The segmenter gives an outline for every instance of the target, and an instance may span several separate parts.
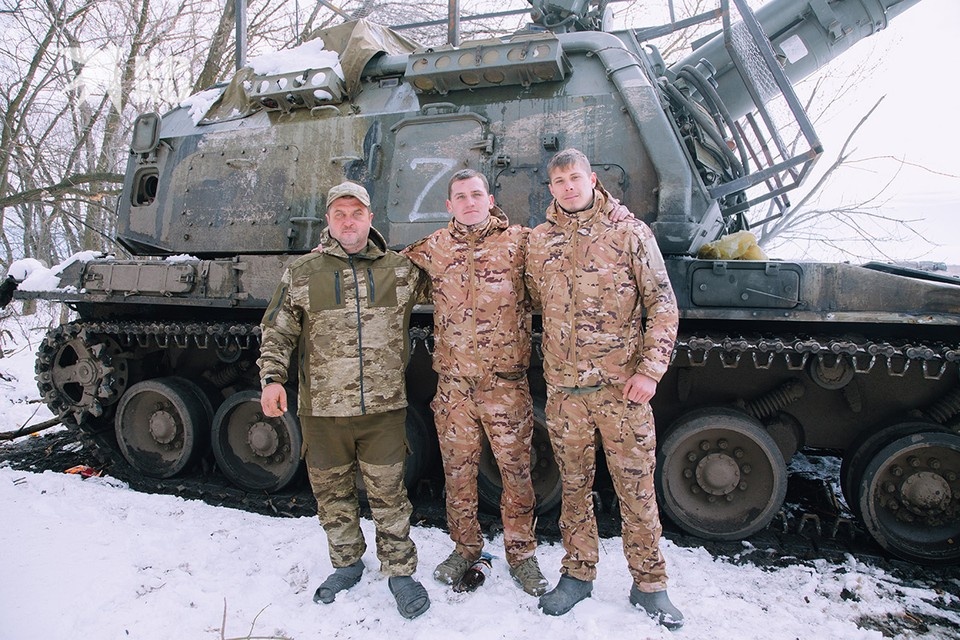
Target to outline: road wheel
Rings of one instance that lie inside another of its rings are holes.
[[[928,431],[901,436],[890,441],[871,458],[864,468],[859,504],[862,519],[868,531],[885,550],[912,562],[927,564],[957,563],[960,559],[960,434],[942,431]]]
[[[658,449],[655,479],[661,510],[686,532],[709,540],[736,540],[744,538],[766,527],[780,509],[786,493],[787,471],[783,457],[776,443],[756,419],[733,409],[719,407],[697,410],[680,417],[668,430]]]
[[[182,378],[168,377],[142,381],[128,388],[118,403],[114,424],[117,442],[123,455],[135,469],[147,476],[162,478],[175,476],[188,467],[206,451],[210,422],[210,408],[198,386]]]
[[[300,468],[302,439],[299,422],[295,414],[291,412],[295,403],[291,403],[291,409],[278,418],[264,417],[260,402],[260,391],[248,390],[233,394],[224,401],[214,416],[211,434],[213,453],[222,472],[235,484],[249,491],[275,492],[284,488],[293,480]]]
[[[928,421],[908,420],[876,429],[862,432],[847,449],[842,459],[840,471],[840,484],[842,493],[852,513],[858,518],[863,518],[860,509],[860,496],[863,486],[863,475],[866,467],[880,449],[900,437],[926,431],[937,431],[943,428]]]

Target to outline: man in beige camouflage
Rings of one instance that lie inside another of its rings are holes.
[[[487,435],[503,481],[501,504],[505,552],[511,575],[523,590],[537,597],[545,592],[547,584],[535,557],[534,509],[535,497],[531,479],[530,457],[533,422],[532,403],[526,372],[530,361],[531,311],[523,280],[527,228],[509,224],[503,212],[495,204],[484,175],[472,170],[455,172],[448,185],[447,209],[453,216],[447,227],[408,247],[403,253],[430,275],[436,344],[432,365],[439,375],[437,394],[432,402],[445,475],[447,522],[456,549],[435,569],[434,578],[446,584],[455,584],[482,553],[483,541],[477,515],[477,482],[482,434]]]
[[[409,535],[412,510],[403,482],[406,451],[405,422],[407,403],[403,376],[409,353],[409,321],[421,272],[407,258],[387,249],[384,239],[372,226],[369,193],[359,184],[346,182],[333,187],[327,195],[327,226],[315,251],[296,260],[287,268],[263,318],[260,366],[262,390],[261,403],[265,416],[280,417],[287,409],[286,387],[291,354],[298,350],[299,414],[309,478],[317,501],[318,517],[327,535],[330,558],[335,570],[316,590],[314,601],[332,604],[337,593],[353,586],[361,579],[366,544],[360,528],[356,476],[358,464],[364,481],[376,530],[377,554],[401,615],[411,619],[425,612],[430,604],[427,592],[412,576],[417,567],[417,550]]]
[[[540,598],[539,607],[549,615],[562,615],[591,594],[598,560],[598,535],[591,492],[595,474],[595,432],[599,433],[621,509],[623,548],[633,580],[629,601],[669,629],[680,628],[684,617],[668,599],[665,562],[658,546],[661,530],[654,488],[655,442],[654,420],[649,402],[668,366],[678,326],[678,309],[660,251],[649,228],[642,221],[611,222],[605,214],[611,206],[609,196],[598,181],[588,159],[579,150],[567,149],[554,156],[548,165],[549,189],[554,198],[546,213],[547,221],[530,231],[526,271],[527,284],[535,304],[542,301],[544,372],[548,393],[546,411],[547,425],[561,473],[562,497],[560,525],[565,553],[558,585]]]

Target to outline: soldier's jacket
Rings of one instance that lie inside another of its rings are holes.
[[[348,255],[326,229],[322,234],[319,250],[299,258],[288,267],[263,317],[261,355],[258,362],[262,382],[268,377],[278,382],[286,382],[291,353],[298,347],[299,415],[352,416],[406,408],[404,372],[409,355],[409,322],[420,272],[407,258],[387,249],[383,237],[371,227],[367,247],[356,255]]]
[[[527,228],[509,224],[503,211],[494,206],[487,221],[470,228],[451,218],[449,225],[405,249],[403,253],[429,275],[431,281],[436,345],[433,357],[433,368],[447,376],[462,377],[479,377],[489,373],[517,373],[527,370],[530,358],[531,306],[524,286],[524,269]]]
[[[678,320],[677,304],[660,252],[650,228],[640,220],[629,220],[613,223],[608,219],[612,206],[608,195],[598,181],[592,209],[571,214],[562,211],[555,201],[547,208],[546,221],[530,231],[526,270],[527,284],[535,306],[542,302],[544,373],[547,382],[561,387],[580,387],[624,383],[637,372],[659,381],[667,369],[676,335]],[[647,315],[646,326],[643,319],[644,310]]]

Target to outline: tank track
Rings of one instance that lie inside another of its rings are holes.
[[[76,431],[84,446],[110,474],[127,482],[136,490],[154,493],[172,494],[271,515],[298,516],[315,514],[315,503],[310,489],[297,482],[290,489],[269,494],[249,492],[230,484],[206,459],[187,475],[171,479],[152,478],[139,473],[120,452],[113,433],[112,423],[105,423],[112,405],[118,401],[127,385],[122,363],[124,350],[135,348],[195,347],[201,349],[215,348],[226,354],[259,346],[260,326],[254,323],[112,321],[77,321],[51,329],[39,346],[35,370],[42,399],[69,429]],[[432,335],[429,329],[415,327],[409,330],[413,347],[421,340],[432,352]],[[66,377],[79,389],[70,394],[64,392],[61,374],[66,367],[71,371]],[[431,492],[432,487],[420,487]],[[75,369],[83,369],[81,376]]]
[[[758,370],[770,368],[777,357],[783,357],[789,369],[802,370],[812,358],[848,356],[855,373],[870,373],[879,365],[885,368],[889,375],[901,377],[914,365],[921,366],[925,379],[941,379],[950,364],[960,362],[960,345],[943,343],[919,344],[907,341],[890,342],[809,336],[778,337],[712,336],[706,333],[678,337],[671,362],[683,354],[692,366],[703,365],[712,353],[717,353],[726,368],[737,367],[746,356]]]
[[[242,502],[242,497],[228,494],[243,491],[229,485],[219,474],[210,473],[209,463],[199,465],[199,473],[190,478],[181,478],[170,488],[165,481],[147,477],[135,470],[120,452],[114,433],[111,412],[128,385],[126,361],[134,348],[195,347],[201,349],[215,348],[227,355],[254,347],[259,342],[260,328],[254,323],[108,321],[78,321],[51,329],[39,346],[35,370],[39,390],[44,401],[68,428],[77,431],[84,445],[111,474],[127,481],[138,490],[175,494],[180,490],[192,497],[207,499],[203,484],[212,483],[211,491],[227,500]],[[269,510],[271,501],[258,499]]]
[[[84,320],[57,327],[52,331],[65,330],[70,331],[73,326],[91,333],[113,336],[121,345],[128,346],[134,345],[149,346],[151,339],[156,346],[164,347],[170,344],[185,347],[193,344],[199,348],[208,348],[212,346],[228,349],[232,343],[244,348],[252,346],[251,340],[259,341],[260,331],[259,325],[254,323],[180,322],[116,321],[94,321]]]
[[[153,346],[164,348],[173,345],[181,347],[216,348],[228,353],[236,349],[247,349],[259,342],[260,326],[250,323],[197,323],[122,321],[79,321],[56,327],[48,332],[39,347],[35,369],[40,393],[45,403],[68,426],[83,426],[89,417],[98,418],[104,414],[105,408],[118,401],[127,383],[121,362],[124,348]]]
[[[254,348],[259,341],[260,327],[252,323],[113,321],[81,321],[52,329],[38,350],[36,370],[39,389],[49,407],[61,416],[67,425],[78,430],[85,445],[112,474],[124,480],[137,490],[179,495],[271,515],[296,516],[311,514],[316,510],[308,488],[300,486],[274,494],[248,492],[231,485],[206,459],[185,477],[154,479],[138,474],[118,451],[112,429],[103,424],[104,411],[120,397],[127,383],[119,366],[124,350],[136,347],[178,347],[216,348],[226,352]],[[803,369],[812,360],[848,356],[855,372],[866,373],[881,369],[891,376],[903,376],[911,367],[920,367],[924,377],[938,379],[944,375],[950,364],[960,362],[960,348],[957,344],[876,341],[807,336],[737,336],[700,333],[679,336],[672,359],[685,358],[690,366],[704,365],[710,357],[719,357],[724,367],[753,366],[759,369],[770,368],[777,358],[783,358],[789,369]],[[81,396],[66,399],[55,385],[58,352],[66,347],[80,352],[90,361],[85,368],[92,372]],[[834,536],[845,528],[859,526],[838,506],[839,511],[824,522],[820,514],[804,515],[780,514],[768,528],[779,527],[785,534],[788,530],[825,529]],[[430,327],[412,327],[410,333],[412,347],[420,343],[431,352],[433,337]],[[440,489],[425,482],[418,489],[427,504]],[[960,412],[960,401],[941,409],[943,420]],[[540,344],[537,334],[534,343],[539,352]]]
[[[259,342],[260,327],[253,323],[146,322],[140,321],[83,321],[60,326],[51,330],[40,345],[35,369],[40,393],[49,407],[67,423],[81,424],[86,416],[100,417],[105,406],[118,400],[126,383],[114,362],[125,348],[136,346],[216,348],[226,353],[233,349],[249,349]],[[685,357],[691,366],[702,366],[712,354],[717,354],[726,369],[737,367],[745,359],[758,369],[770,368],[777,357],[782,357],[790,369],[802,370],[811,359],[847,356],[855,373],[869,373],[879,366],[892,376],[904,376],[912,366],[921,366],[924,378],[941,379],[950,363],[960,362],[960,345],[939,343],[927,344],[865,341],[807,336],[716,336],[705,333],[678,337],[672,358]],[[83,377],[82,393],[66,398],[58,390],[54,373],[56,355],[67,344],[86,359],[78,374]],[[431,328],[415,327],[410,330],[412,347],[421,342],[432,353],[433,339]],[[535,344],[539,352],[539,335],[535,335]],[[104,336],[106,341],[98,340],[93,336]]]
[[[200,500],[210,505],[237,508],[254,513],[282,517],[297,517],[316,515],[316,503],[308,487],[300,485],[272,494],[248,492],[229,483],[225,477],[215,471],[210,463],[203,463],[189,475],[167,479],[152,478],[137,472],[118,451],[112,437],[108,434],[80,430],[77,435],[85,450],[91,453],[108,474],[125,482],[134,490],[146,493],[173,495],[186,499]]]

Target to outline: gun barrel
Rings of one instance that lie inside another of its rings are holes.
[[[794,83],[808,76],[847,51],[858,42],[887,27],[890,20],[917,4],[921,0],[836,0],[832,2],[821,0],[774,0],[759,8],[755,13],[758,21],[772,43],[774,51],[782,57],[785,75]],[[738,118],[754,110],[754,105],[724,43],[723,34],[719,34],[670,68],[675,73],[686,65],[695,66],[705,59],[716,71],[717,91],[732,116]]]

